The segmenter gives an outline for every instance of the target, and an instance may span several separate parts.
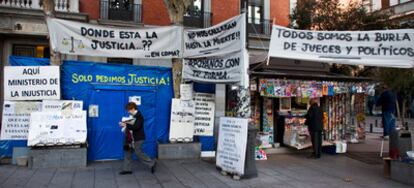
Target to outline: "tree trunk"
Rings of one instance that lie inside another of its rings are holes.
[[[172,24],[179,25],[183,26],[183,18],[186,11],[189,5],[191,5],[191,4],[193,0],[163,0],[164,4],[166,7],[168,11],[170,20]],[[174,97],[179,99],[180,95],[180,85],[182,81],[182,59],[172,59],[173,84],[174,92]]]
[[[47,19],[48,18],[54,18],[55,16],[55,1],[53,0],[42,0],[39,2],[42,7],[44,15],[45,23]],[[53,51],[50,40],[49,41],[50,57],[50,61],[51,65],[61,65],[61,57],[59,53],[54,51]],[[50,38],[49,35],[48,38]]]
[[[182,81],[182,67],[183,67],[182,63],[182,59],[174,58],[176,59],[172,59],[172,66],[173,80],[174,98],[180,98],[180,85]]]

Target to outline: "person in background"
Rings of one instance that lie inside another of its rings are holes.
[[[311,137],[313,152],[311,156],[308,157],[310,158],[315,158],[317,159],[321,157],[322,139],[323,119],[323,113],[321,107],[319,106],[316,98],[312,98],[309,102],[310,106],[305,116],[306,120],[305,123],[308,127],[309,132]]]
[[[394,116],[396,109],[396,96],[394,92],[387,86],[389,85],[384,84],[382,88],[383,88],[383,91],[378,99],[377,104],[381,106],[382,110],[382,114],[383,134],[383,138],[388,140],[390,132],[394,129],[395,129],[395,114]]]
[[[129,102],[125,107],[128,112],[134,119],[134,120],[126,122],[120,122],[119,124],[122,128],[125,133],[126,137],[125,141],[128,146],[131,146],[125,154],[123,165],[123,170],[119,174],[123,175],[128,174],[132,174],[131,165],[132,160],[132,156],[134,152],[142,163],[146,165],[151,169],[151,173],[155,172],[156,161],[147,156],[143,151],[142,148],[145,139],[144,124],[144,120],[142,115],[140,111],[138,111],[137,106],[134,102]]]

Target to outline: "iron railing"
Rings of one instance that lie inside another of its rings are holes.
[[[196,11],[187,11],[187,12],[184,16],[183,22],[184,26],[188,27],[203,28],[210,27],[211,25],[211,19],[212,15],[210,12]]]
[[[32,9],[36,9],[41,10],[43,5],[42,6],[41,0],[0,0],[0,7],[11,7],[15,8]],[[55,0],[55,9],[56,11],[65,12],[73,12],[78,13],[79,11],[79,0]]]
[[[142,23],[142,4],[137,4],[132,0],[105,0],[100,2],[100,7],[101,19],[108,20],[133,21],[137,23]]]
[[[272,25],[272,20],[262,19],[256,19],[248,18],[248,31],[250,34],[267,35],[271,35]]]

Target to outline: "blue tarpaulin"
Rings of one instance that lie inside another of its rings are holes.
[[[129,96],[137,96],[141,98],[141,104],[138,108],[143,114],[145,123],[146,141],[143,147],[145,152],[152,157],[156,157],[157,153],[157,143],[164,143],[168,142],[171,99],[173,95],[171,68],[127,65],[119,65],[99,63],[75,61],[64,61],[61,67],[61,82],[63,99],[72,100],[82,100],[84,103],[84,109],[88,110],[90,104],[99,107],[98,117],[88,117],[88,160],[123,159],[123,134],[118,124],[122,117],[127,115],[124,106],[129,100]],[[49,64],[49,59],[18,57],[11,56],[10,59],[10,65],[17,66],[28,66],[45,65]],[[2,141],[0,144],[0,151],[10,158],[12,147],[26,145],[26,141]]]
[[[64,99],[69,99],[82,100],[86,109],[91,105],[98,105],[99,113],[99,117],[88,117],[88,145],[89,143],[88,156],[88,160],[115,159],[123,159],[123,153],[122,147],[123,141],[123,135],[118,124],[122,117],[127,115],[124,107],[130,97],[135,96],[141,97],[141,104],[139,108],[144,117],[144,123],[146,135],[146,140],[144,146],[144,150],[150,157],[156,157],[157,153],[157,142],[164,143],[168,142],[169,128],[169,122],[171,101],[173,94],[171,68],[140,66],[107,64],[87,62],[71,61],[64,61],[61,71],[62,91]]]
[[[145,121],[146,142],[144,146],[144,150],[149,156],[154,157],[157,155],[157,143],[164,143],[168,142],[171,100],[173,97],[173,92],[171,68],[111,64],[76,61],[64,61],[61,70],[62,99],[73,100],[80,100],[84,101],[84,109],[88,111],[89,105],[94,105],[98,106],[99,112],[99,117],[88,117],[88,160],[119,159],[123,158],[122,144],[123,136],[118,125],[122,116],[127,116],[123,106],[127,103],[130,96],[141,96],[141,104],[138,109],[143,113]],[[49,59],[21,57],[15,56],[9,58],[10,65],[15,66],[30,66],[49,65]],[[11,157],[13,147],[19,147],[26,146],[27,141],[0,141],[0,156],[4,156]],[[202,151],[215,151],[214,136],[201,136],[197,138],[202,144]],[[194,92],[215,93],[215,84],[206,84],[194,83]]]

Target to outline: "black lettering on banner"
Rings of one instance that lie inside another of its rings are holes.
[[[27,68],[23,69],[23,73],[21,74],[26,75],[36,75],[40,74],[40,68],[38,67],[36,68]]]
[[[115,38],[115,35],[113,30],[95,29],[83,27],[81,27],[81,34],[82,36],[86,36],[98,38]]]
[[[223,26],[213,28],[208,30],[203,30],[199,31],[189,32],[187,35],[189,39],[193,39],[196,37],[200,38],[207,37],[218,34],[225,31],[230,30],[236,27],[237,25],[237,21],[234,21],[227,24],[221,25]]]

